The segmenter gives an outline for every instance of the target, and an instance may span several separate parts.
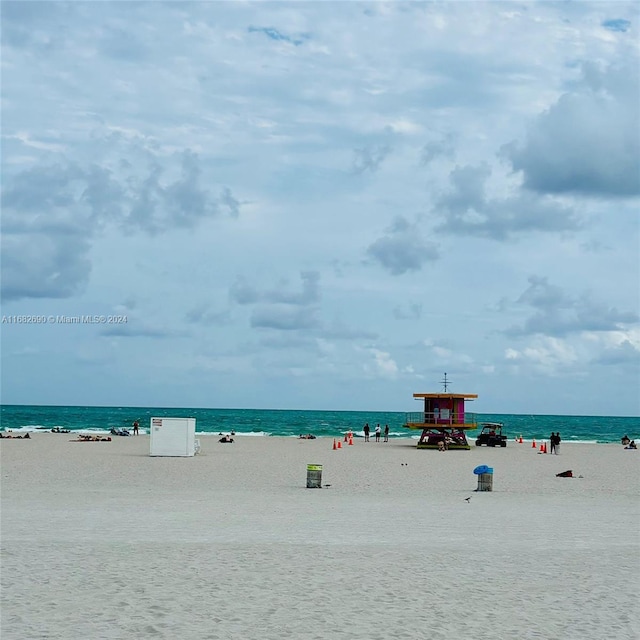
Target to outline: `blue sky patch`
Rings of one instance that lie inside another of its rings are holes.
[[[296,46],[299,46],[309,39],[310,35],[306,33],[299,34],[295,36],[290,36],[279,31],[275,28],[271,27],[258,27],[250,26],[247,31],[251,33],[259,32],[263,33],[272,40],[288,42]]]
[[[629,20],[621,19],[612,19],[601,22],[602,26],[612,31],[621,32],[625,32],[629,30],[631,23]]]

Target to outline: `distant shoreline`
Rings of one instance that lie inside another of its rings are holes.
[[[230,435],[242,439],[262,439],[290,441],[291,440],[304,442],[321,441],[332,442],[333,440],[340,441],[341,448],[348,447],[341,434],[334,436],[322,435],[309,439],[293,435],[268,434],[264,433],[248,433],[224,431],[216,432],[202,432],[196,431],[196,437],[205,439],[216,438],[222,435]],[[65,435],[72,438],[80,434],[109,435],[109,431],[101,429],[75,429],[63,432],[53,432],[49,429],[26,429],[0,429],[0,433],[22,435],[28,433],[32,436],[56,436],[60,438]],[[550,438],[532,439],[523,438],[522,444],[515,439],[508,441],[507,447],[497,447],[475,446],[473,437],[467,437],[472,450],[484,451],[507,451],[516,448],[532,448],[534,441],[538,447],[542,442],[548,444]],[[570,436],[562,440],[561,446],[582,445],[588,445],[607,446],[624,448],[622,443],[587,440],[573,440]],[[414,449],[419,433],[408,435],[397,435],[390,437],[389,443],[380,442],[376,443],[372,437],[367,446],[376,447],[400,442],[413,443]],[[119,436],[112,436],[117,440],[123,440],[149,438],[148,430],[140,429],[139,435]],[[363,436],[359,434],[353,434],[354,442],[365,444]],[[465,452],[461,449],[460,454]]]

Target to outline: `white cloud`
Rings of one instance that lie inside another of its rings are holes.
[[[376,240],[368,247],[367,252],[371,257],[393,275],[400,275],[412,271],[419,271],[425,263],[436,260],[438,256],[438,250],[436,244],[423,239],[420,223],[412,224],[399,215],[387,230],[386,235]]]
[[[395,378],[398,373],[398,366],[389,353],[376,349],[370,349],[370,353],[373,358],[372,362],[365,363],[364,367],[367,372],[375,376],[380,376],[384,378]]]
[[[637,60],[618,66],[612,65],[602,68],[590,62],[582,64],[582,80],[569,88],[549,109],[539,116],[529,131],[525,145],[510,144],[504,150],[515,170],[523,173],[525,186],[540,193],[560,193],[573,192],[594,196],[636,196],[640,194],[640,173],[637,160],[640,155],[640,140],[637,117],[640,104],[640,83]]]
[[[577,356],[572,348],[564,341],[554,338],[543,338],[536,341],[536,343],[522,350],[522,356],[525,360],[534,364],[534,366],[541,368],[544,372],[553,374],[571,365],[576,362]]]

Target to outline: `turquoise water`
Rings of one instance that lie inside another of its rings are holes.
[[[420,432],[402,428],[406,414],[402,412],[321,411],[182,408],[132,407],[97,407],[2,405],[0,416],[0,429],[26,432],[60,427],[76,432],[106,432],[113,428],[130,428],[134,420],[139,420],[141,433],[149,433],[150,417],[196,417],[196,430],[200,435],[234,432],[238,435],[269,436],[296,436],[310,433],[318,437],[335,437],[350,430],[358,437],[362,435],[362,427],[367,422],[374,427],[377,423],[390,425],[390,438],[416,438]],[[618,443],[624,434],[633,439],[640,440],[640,417],[605,417],[498,414],[477,414],[478,421],[494,421],[504,423],[508,438],[513,439],[522,435],[524,439],[537,439],[548,438],[551,432],[559,431],[564,441],[607,443]]]

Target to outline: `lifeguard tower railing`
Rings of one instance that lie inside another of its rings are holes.
[[[475,429],[478,425],[477,414],[466,412],[462,413],[454,412],[423,412],[411,412],[406,414],[404,427],[409,428],[427,428],[432,427],[436,428],[440,427],[447,428],[454,427],[460,429]]]

